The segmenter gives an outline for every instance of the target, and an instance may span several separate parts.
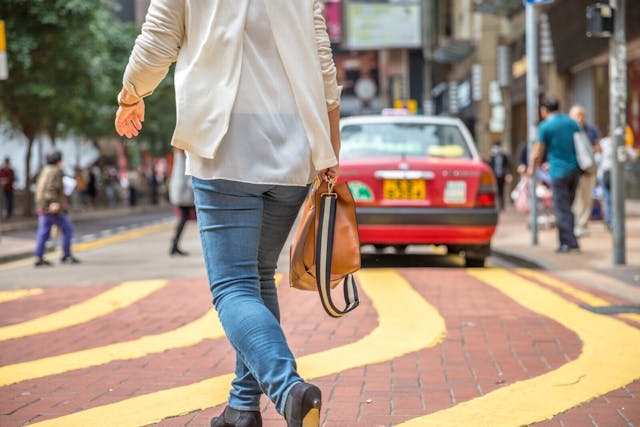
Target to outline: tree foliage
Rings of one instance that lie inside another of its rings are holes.
[[[5,19],[9,79],[0,83],[0,118],[24,134],[28,144],[25,162],[27,176],[31,177],[30,164],[31,149],[35,138],[42,134],[57,136],[70,134],[96,141],[101,138],[115,136],[113,123],[116,106],[115,97],[121,86],[122,74],[137,32],[133,24],[120,21],[114,17],[113,3],[102,0],[1,0],[0,5],[0,19]],[[150,107],[150,125],[145,133],[150,145],[155,146],[161,141],[168,147],[173,117],[173,98],[170,79],[159,88]],[[25,211],[31,212],[30,196]]]

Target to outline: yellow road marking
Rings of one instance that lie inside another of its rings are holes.
[[[582,353],[578,358],[547,374],[515,383],[453,407],[400,424],[396,427],[458,426],[493,427],[527,425],[549,419],[555,415],[630,383],[640,377],[640,331],[616,319],[597,315],[582,309],[551,291],[512,273],[499,269],[469,270],[469,274],[498,290],[524,307],[556,321],[577,334],[583,342]]]
[[[27,380],[58,374],[65,372],[105,364],[117,360],[129,360],[172,349],[195,345],[206,339],[216,339],[225,336],[224,331],[214,310],[211,310],[199,319],[176,329],[165,333],[142,337],[138,339],[51,357],[0,367],[0,387]],[[279,272],[275,276],[276,285],[280,282],[283,276]]]
[[[128,240],[133,239],[157,232],[170,229],[175,226],[173,222],[167,222],[169,223],[164,223],[152,225],[129,231],[117,234],[103,238],[88,242],[80,243],[73,245],[73,250],[78,252],[85,251]]]
[[[30,296],[38,295],[43,293],[43,289],[39,288],[35,288],[31,289],[20,289],[16,290],[4,291],[0,292],[0,303],[2,303]]]
[[[169,332],[142,337],[137,339],[41,359],[0,367],[0,387],[23,381],[108,363],[117,360],[126,360],[138,358],[172,349],[195,345],[206,339],[216,339],[224,336],[224,332],[215,311],[211,310],[199,319]]]
[[[48,332],[87,322],[132,304],[166,285],[166,280],[148,280],[144,281],[128,281],[114,287],[90,299],[53,313],[31,320],[7,326],[0,328],[0,341]]]
[[[102,238],[89,242],[75,244],[71,247],[73,252],[81,252],[128,240],[133,239],[157,232],[166,230],[172,228],[174,224],[172,223],[162,223],[160,224],[156,224]],[[0,271],[30,265],[34,262],[32,258],[27,258],[0,265]],[[61,256],[61,252],[59,249],[45,255],[55,258]]]
[[[411,352],[434,346],[443,339],[446,333],[445,322],[434,307],[427,303],[401,276],[390,270],[362,271],[358,274],[361,289],[366,292],[378,313],[378,326],[368,335],[357,342],[300,358],[298,364],[301,373],[307,380],[332,374],[351,368],[390,360]],[[232,373],[192,384],[148,394],[34,424],[39,427],[111,426],[116,413],[119,426],[142,426],[158,422],[167,417],[180,415],[225,403],[228,396],[229,385],[233,378]]]
[[[591,294],[577,289],[561,281],[542,273],[527,269],[518,269],[517,272],[521,274],[535,279],[549,286],[556,288],[567,294],[572,296],[588,305],[597,307],[610,306],[611,304],[607,301]],[[640,323],[640,315],[629,313],[616,314],[618,316]]]

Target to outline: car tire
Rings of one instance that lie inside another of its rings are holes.
[[[481,268],[485,266],[485,259],[484,257],[480,258],[465,257],[465,266],[468,268]]]
[[[404,254],[406,251],[408,245],[403,244],[399,244],[393,246],[397,254]]]

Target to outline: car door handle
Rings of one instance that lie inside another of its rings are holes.
[[[430,180],[435,178],[435,173],[430,171],[418,171],[410,170],[406,171],[402,170],[379,170],[374,172],[374,177],[380,179],[419,179]]]

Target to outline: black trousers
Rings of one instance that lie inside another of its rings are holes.
[[[187,206],[179,206],[180,215],[176,224],[175,234],[172,243],[172,248],[177,248],[181,235],[184,229],[185,225],[189,218],[190,212],[193,207]]]
[[[574,233],[574,216],[571,208],[575,198],[577,186],[580,176],[580,171],[576,169],[575,171],[561,178],[551,180],[553,209],[555,215],[560,245],[565,245],[571,248],[578,248],[578,243]]]
[[[498,177],[496,181],[497,181],[497,193],[498,209],[502,211],[505,207],[504,195],[505,187],[505,178],[503,177]]]

